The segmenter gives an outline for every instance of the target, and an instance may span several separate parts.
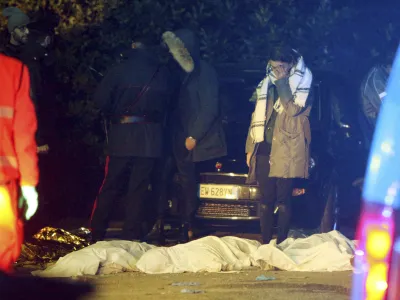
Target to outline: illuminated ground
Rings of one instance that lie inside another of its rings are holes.
[[[137,273],[125,273],[113,275],[90,277],[79,279],[95,283],[96,291],[89,299],[160,299],[165,300],[196,299],[216,299],[220,300],[247,299],[263,299],[320,300],[340,300],[349,299],[351,283],[351,272],[319,273],[285,272],[280,271],[270,272],[265,272],[258,270],[250,270],[245,272],[222,274],[181,274],[149,275]],[[172,284],[180,282],[195,282],[201,285],[192,287],[171,286]],[[192,290],[202,290],[202,294],[191,295],[180,293],[184,288]],[[277,279],[270,281],[256,281],[256,277],[263,274],[268,277],[274,277]]]

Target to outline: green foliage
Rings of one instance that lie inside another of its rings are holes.
[[[263,69],[271,47],[281,43],[287,43],[299,49],[304,55],[308,64],[313,68],[323,68],[341,72],[344,76],[350,69],[358,75],[364,73],[364,67],[371,58],[386,55],[384,44],[399,32],[394,18],[392,23],[388,22],[389,9],[384,9],[384,17],[370,21],[376,11],[358,7],[350,0],[343,6],[331,4],[331,0],[309,0],[305,1],[285,0],[272,0],[266,1],[249,0],[108,0],[0,0],[0,9],[14,4],[27,12],[32,12],[45,7],[59,15],[61,20],[57,29],[57,72],[58,80],[62,85],[58,97],[72,126],[64,133],[71,147],[83,141],[92,146],[100,153],[101,145],[98,126],[99,120],[98,113],[91,101],[92,94],[98,82],[88,67],[92,66],[104,73],[116,60],[114,54],[115,49],[120,46],[129,47],[133,38],[137,36],[149,35],[159,40],[163,31],[180,27],[188,27],[196,31],[201,39],[201,49],[204,58],[216,64],[227,62],[239,62],[243,65],[247,61],[258,62]],[[382,29],[381,33],[371,39],[370,35],[380,25]],[[4,28],[7,22],[1,18],[0,28]]]

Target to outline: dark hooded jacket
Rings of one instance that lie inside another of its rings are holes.
[[[151,118],[152,122],[145,122],[130,124],[112,124],[109,131],[108,154],[114,156],[160,157],[164,151],[163,142],[163,129],[166,111],[169,104],[174,87],[171,83],[171,75],[168,69],[162,65],[156,55],[150,49],[136,49],[129,52],[128,59],[117,65],[109,71],[100,84],[94,96],[94,101],[106,118],[111,121],[119,118],[122,116],[146,116]],[[144,86],[148,86],[148,90],[138,100],[137,96],[142,90]],[[155,73],[153,80],[151,79]]]
[[[36,138],[38,146],[49,144],[55,137],[56,109],[55,100],[55,92],[52,88],[54,79],[54,75],[52,63],[55,61],[53,59],[49,60],[50,56],[46,52],[46,50],[31,39],[34,34],[31,34],[30,39],[26,45],[20,46],[16,46],[8,44],[4,47],[3,51],[5,55],[15,58],[23,62],[29,69],[31,88],[31,97],[35,105],[38,122],[38,128]]]
[[[200,48],[198,39],[192,31],[185,29],[174,31],[175,36],[181,40],[193,59],[194,65],[193,72],[182,75],[182,84],[178,98],[177,105],[173,114],[173,150],[176,156],[181,159],[188,159],[195,162],[203,161],[221,157],[226,155],[226,143],[221,121],[220,110],[219,91],[217,75],[215,69],[208,63],[200,59]],[[185,147],[185,141],[187,137],[193,137],[197,142],[196,147],[189,153]]]

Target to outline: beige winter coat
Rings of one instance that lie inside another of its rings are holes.
[[[270,168],[269,177],[288,178],[308,178],[309,174],[309,161],[311,137],[309,118],[312,102],[312,97],[311,92],[308,97],[307,102],[305,107],[300,107],[295,104],[289,99],[285,99],[288,101],[282,101],[282,95],[292,95],[288,82],[277,85],[278,94],[284,107],[283,111],[277,115],[274,128],[271,153],[270,158]],[[250,127],[246,143],[246,153],[253,153],[256,145],[252,140],[250,136]],[[266,113],[266,125],[271,116],[273,109],[273,100],[268,97]],[[256,164],[253,158],[251,163]]]

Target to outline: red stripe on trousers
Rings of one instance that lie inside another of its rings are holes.
[[[97,207],[98,197],[102,190],[105,183],[106,177],[107,179],[109,165],[109,161],[110,157],[108,156],[106,157],[105,168],[105,172],[103,181],[98,193],[98,194],[94,202],[94,204],[92,210],[90,221],[91,224],[92,222],[94,213]]]

